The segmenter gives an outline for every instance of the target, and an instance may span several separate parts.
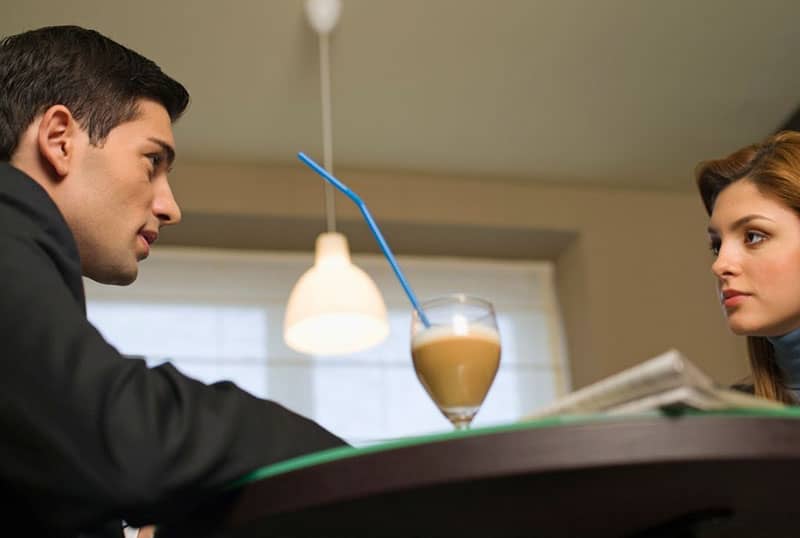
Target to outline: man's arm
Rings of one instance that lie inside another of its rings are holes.
[[[155,522],[183,511],[231,481],[256,468],[302,454],[342,445],[342,441],[316,424],[272,402],[257,399],[227,382],[208,386],[188,378],[168,364],[150,370],[142,360],[124,358],[88,323],[81,307],[70,294],[44,248],[29,240],[4,236],[0,240],[0,280],[4,288],[0,294],[0,337],[4,350],[0,363],[0,427],[5,441],[0,445],[0,461],[14,461],[14,466],[0,468],[0,478],[45,524],[62,529],[81,529],[115,517],[138,523]]]

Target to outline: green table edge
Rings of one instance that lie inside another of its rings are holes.
[[[800,407],[787,407],[783,408],[767,409],[731,409],[704,411],[685,409],[671,411],[657,410],[649,412],[625,415],[596,414],[574,415],[565,415],[492,426],[473,428],[469,430],[447,432],[402,438],[364,447],[339,447],[309,454],[265,466],[251,472],[228,485],[226,489],[239,488],[249,483],[304,468],[362,455],[422,444],[438,442],[467,437],[491,435],[514,431],[590,423],[613,422],[647,419],[658,417],[672,418],[681,417],[700,417],[717,416],[751,418],[761,418],[800,419]]]

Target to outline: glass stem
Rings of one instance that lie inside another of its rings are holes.
[[[470,429],[470,426],[471,420],[464,420],[462,421],[454,421],[453,424],[455,428],[456,431],[462,431]]]

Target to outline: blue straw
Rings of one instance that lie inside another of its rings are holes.
[[[420,306],[413,292],[405,278],[390,248],[384,239],[377,224],[374,220],[365,204],[357,194],[314,161],[302,152],[298,152],[298,158],[320,175],[349,198],[357,205],[384,254],[417,313],[426,328],[430,328],[430,323]]]

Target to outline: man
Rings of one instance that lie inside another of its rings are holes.
[[[341,440],[312,422],[270,402],[254,398],[228,382],[207,386],[185,377],[170,365],[149,369],[142,360],[125,359],[87,322],[81,275],[109,284],[129,284],[137,278],[138,262],[146,258],[162,226],[180,222],[181,214],[166,178],[176,153],[171,125],[188,106],[188,92],[151,61],[93,31],[72,27],[49,27],[13,36],[0,41],[0,338],[3,350],[0,360],[0,512],[4,525],[27,530],[31,536],[70,536],[106,529],[121,537],[120,519],[137,526],[176,518],[235,479],[262,465],[343,444]]]

